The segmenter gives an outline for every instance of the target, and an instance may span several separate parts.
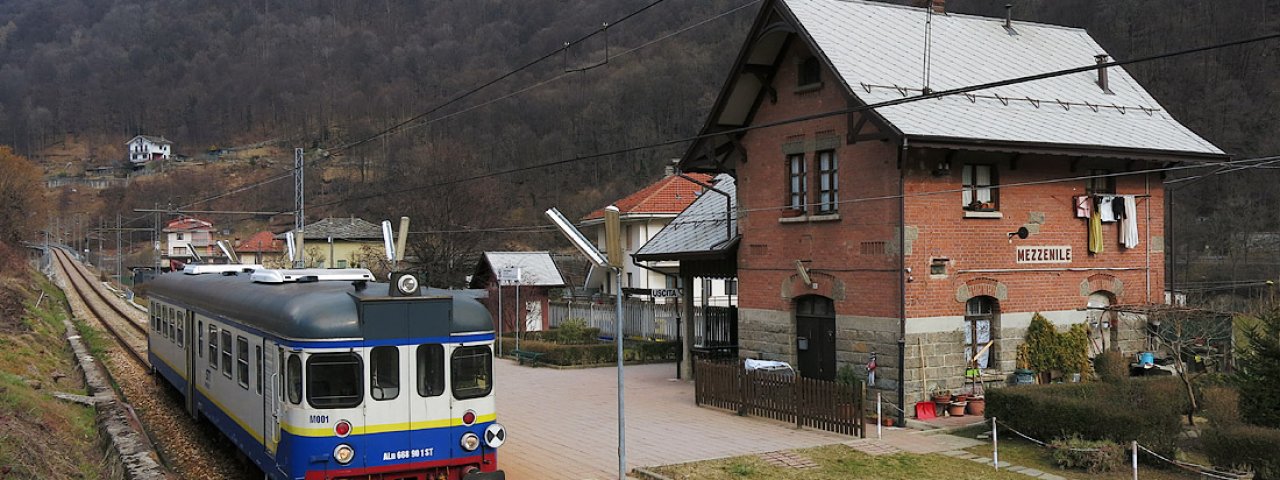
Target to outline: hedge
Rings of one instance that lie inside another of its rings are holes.
[[[1003,423],[1025,434],[1044,441],[1076,436],[1088,440],[1109,440],[1122,444],[1135,440],[1158,453],[1172,455],[1176,449],[1175,440],[1181,431],[1180,416],[1188,407],[1180,382],[1175,378],[1136,379],[1117,383],[1097,382],[1023,386],[987,390],[986,418],[996,417]]]
[[[600,342],[582,345],[568,345],[550,342],[535,333],[543,334],[551,332],[529,332],[521,335],[520,350],[543,353],[538,362],[554,365],[569,366],[608,364],[616,362],[616,348],[613,342]],[[654,362],[675,360],[681,344],[675,342],[658,342],[625,340],[624,345],[624,360],[630,362]],[[515,349],[515,341],[513,337],[504,335],[502,349],[504,354],[510,355]]]
[[[1280,480],[1280,429],[1276,429],[1242,424],[1218,427],[1205,430],[1201,436],[1201,447],[1212,463],[1220,468],[1229,468],[1238,469],[1245,467],[1254,472],[1257,480]]]

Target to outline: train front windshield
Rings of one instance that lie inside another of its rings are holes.
[[[321,353],[311,355],[307,360],[307,370],[306,377],[308,381],[306,396],[311,406],[315,408],[351,408],[359,405],[363,397],[362,366],[360,357],[353,353]]]
[[[483,397],[488,395],[492,390],[492,357],[490,348],[486,346],[469,346],[455,349],[452,355],[452,369],[453,391],[455,399],[463,399]]]

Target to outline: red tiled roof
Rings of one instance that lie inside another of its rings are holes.
[[[269,231],[261,231],[241,241],[234,249],[237,253],[252,253],[256,252],[269,253],[279,252],[283,250],[283,241],[274,238],[274,234]]]
[[[163,230],[165,232],[190,231],[208,231],[212,230],[212,224],[207,221],[192,217],[182,217],[169,222]]]
[[[667,176],[648,186],[620,200],[615,203],[623,217],[629,214],[678,214],[690,205],[697,197],[697,192],[701,191],[702,187],[686,179],[672,175]],[[605,209],[601,208],[585,216],[582,220],[590,220],[603,218]],[[701,182],[709,182],[712,178],[709,174],[687,174]]]

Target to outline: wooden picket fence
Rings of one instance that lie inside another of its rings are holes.
[[[861,383],[857,388],[828,381],[805,378],[787,373],[748,371],[739,362],[698,361],[695,367],[695,399],[697,404],[734,411],[743,416],[758,416],[847,435],[867,437],[864,411],[865,383]]]

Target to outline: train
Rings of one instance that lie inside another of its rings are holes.
[[[154,374],[180,392],[188,415],[210,422],[270,479],[506,480],[496,458],[508,432],[496,419],[493,373],[494,324],[486,308],[468,292],[426,288],[413,273],[393,273],[388,282],[378,282],[367,269],[312,269],[282,270],[240,265],[187,265],[183,271],[160,275],[148,283],[149,314],[148,355]]]

